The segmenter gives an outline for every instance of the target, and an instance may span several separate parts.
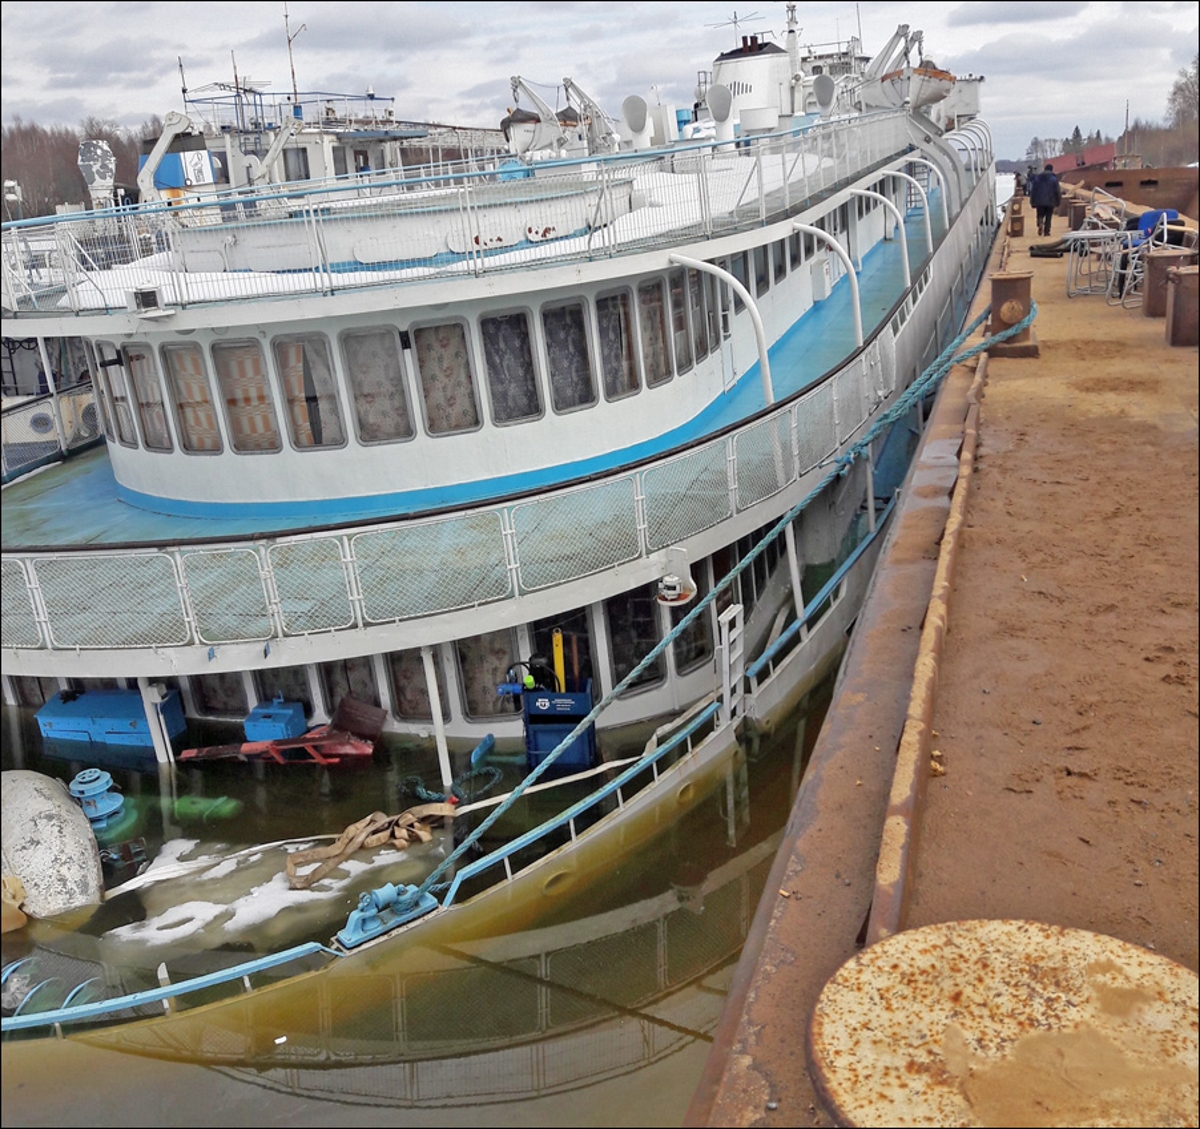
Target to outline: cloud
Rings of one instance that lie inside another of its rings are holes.
[[[951,10],[947,16],[947,26],[957,26],[1026,24],[1030,23],[1063,20],[1079,15],[1090,6],[1085,2],[1006,2],[995,0],[991,2],[965,3]]]

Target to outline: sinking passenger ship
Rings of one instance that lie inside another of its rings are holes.
[[[129,206],[3,226],[3,335],[39,356],[50,389],[4,412],[3,687],[6,702],[37,706],[58,691],[138,687],[161,760],[172,756],[160,705],[176,689],[188,718],[242,719],[260,700],[302,701],[310,724],[326,722],[346,694],[385,709],[387,731],[435,741],[446,758],[493,733],[501,744],[521,742],[522,713],[497,687],[557,644],[568,679],[604,699],[781,517],[804,498],[956,334],[996,225],[991,137],[959,89],[959,111],[937,118],[896,93],[905,34],[872,62],[801,49],[793,18],[784,47],[751,37],[718,58],[683,115],[630,97],[617,124],[570,82],[577,113],[522,109],[505,120],[510,152],[449,167],[363,170],[324,180],[215,185]],[[598,719],[600,742],[688,708],[733,669],[739,709],[767,723],[836,662],[866,585],[875,539],[919,419],[881,436],[610,702]],[[66,382],[54,356],[76,356],[81,379]]]

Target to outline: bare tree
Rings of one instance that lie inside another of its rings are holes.
[[[1168,98],[1167,113],[1169,124],[1175,129],[1194,127],[1198,119],[1200,96],[1200,82],[1198,82],[1198,68],[1200,68],[1200,53],[1193,57],[1191,65],[1180,70]]]

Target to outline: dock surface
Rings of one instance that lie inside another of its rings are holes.
[[[1031,239],[1000,237],[989,271],[1032,271],[1039,355],[975,360],[952,371],[940,394],[845,662],[835,697],[789,823],[687,1123],[695,1125],[833,1125],[809,1077],[808,1021],[824,983],[866,944],[900,930],[947,921],[1025,919],[1109,934],[1197,970],[1197,680],[1198,654],[1197,349],[1167,346],[1163,321],[1092,296],[1066,297],[1067,259],[1030,258]],[[906,778],[902,737],[921,737]],[[1052,240],[1065,232],[1066,219],[1056,216]],[[975,309],[989,301],[986,281]]]

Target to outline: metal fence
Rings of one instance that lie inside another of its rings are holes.
[[[2,431],[2,465],[4,482],[17,477],[40,464],[54,459],[68,451],[78,449],[98,440],[102,434],[102,425],[93,387],[90,383],[65,390],[56,397],[43,395],[5,409],[0,420]]]
[[[377,523],[350,530],[259,539],[249,542],[121,551],[16,552],[4,554],[1,645],[21,649],[79,649],[202,646],[352,630],[496,602],[585,577],[659,551],[773,496],[832,456],[885,399],[875,376],[886,331],[836,378],[761,419],[684,454],[538,498],[436,518]]]
[[[472,275],[678,244],[681,238],[705,238],[757,227],[909,148],[905,115],[899,111],[813,125],[802,132],[677,147],[665,153],[620,153],[583,161],[560,161],[419,179],[401,176],[364,182],[277,185],[211,196],[202,201],[5,223],[0,258],[4,305],[17,316],[125,310],[132,301],[173,308],[290,294],[323,293],[406,281]]]

